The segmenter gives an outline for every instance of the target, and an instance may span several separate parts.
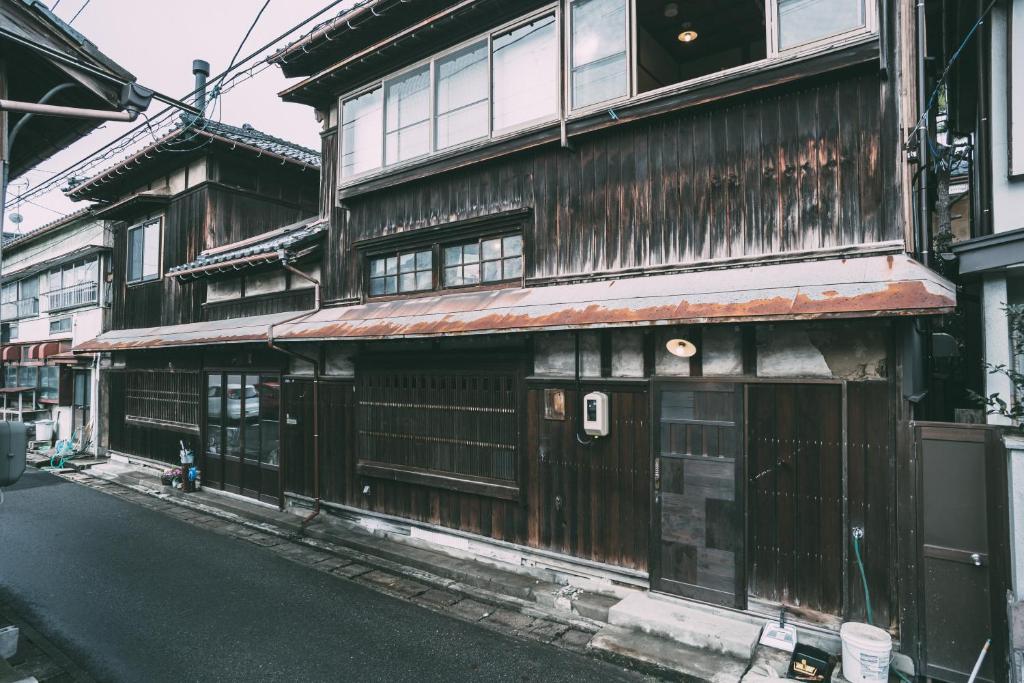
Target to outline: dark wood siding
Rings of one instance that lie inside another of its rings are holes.
[[[204,320],[221,320],[291,311],[311,310],[314,305],[314,292],[311,288],[272,294],[203,304]]]
[[[343,200],[350,213],[334,211],[326,277],[331,300],[361,295],[359,263],[352,245],[359,241],[525,208],[533,210],[525,220],[527,279],[540,281],[651,267],[672,267],[705,260],[759,255],[900,239],[903,233],[895,221],[882,222],[883,178],[878,160],[880,89],[877,74],[848,74],[841,79],[817,83],[646,119],[573,138],[571,150],[549,145]],[[325,182],[335,165],[337,138],[332,134],[324,136]],[[330,196],[334,184],[321,188]]]
[[[300,203],[263,197],[257,194],[212,183],[205,183],[173,198],[163,212],[161,270],[165,273],[170,267],[192,261],[202,250],[248,238],[316,214],[316,204],[307,200]],[[126,284],[127,254],[127,230],[135,221],[116,223],[113,261],[114,277],[111,319],[111,330],[191,323],[204,319],[203,303],[206,285],[204,280],[179,282],[177,278],[164,275],[160,280],[134,285]],[[295,310],[295,305],[311,300],[311,293],[287,294],[277,303],[262,302],[236,307],[239,315]],[[236,312],[223,305],[222,317],[234,317],[226,311]],[[317,181],[312,171],[308,177],[311,184]]]
[[[198,433],[169,428],[153,424],[145,424],[127,421],[125,417],[128,410],[126,403],[128,371],[105,371],[109,419],[108,425],[109,435],[109,449],[122,453],[147,458],[173,465],[179,464],[179,440],[183,440],[194,449],[198,447]],[[194,382],[198,382],[198,373],[186,373]]]
[[[544,420],[543,387],[534,385],[526,391],[525,489],[519,501],[357,475],[358,448],[355,433],[356,395],[352,381],[323,381],[320,390],[321,450],[321,493],[325,500],[508,541],[638,570],[646,570],[650,506],[648,395],[645,385],[629,388],[588,384],[586,390],[605,390],[611,398],[611,436],[584,447],[577,442],[575,416],[567,415],[564,421]],[[314,493],[312,470],[312,381],[292,378],[285,383],[284,412],[296,419],[297,425],[285,425],[284,476],[286,491],[308,496]],[[570,386],[566,387],[566,406],[574,406],[578,394]],[[370,494],[363,494],[363,484],[370,485]]]

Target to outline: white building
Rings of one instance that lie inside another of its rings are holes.
[[[104,327],[106,309],[111,241],[105,222],[86,209],[10,240],[4,246],[0,293],[3,348],[0,352],[3,368],[3,387],[0,405],[5,418],[30,422],[52,420],[56,438],[80,437],[83,432],[90,441],[97,432],[95,405],[98,405],[98,373],[94,372],[94,357],[70,354],[70,348],[98,336]],[[45,430],[37,428],[37,437]]]

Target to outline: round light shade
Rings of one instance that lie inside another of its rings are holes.
[[[688,29],[681,32],[678,36],[678,41],[685,43],[690,43],[695,41],[698,37],[698,33],[692,29]]]
[[[683,339],[672,339],[667,342],[666,347],[669,353],[679,357],[688,358],[694,356],[697,352],[696,346],[690,341]]]

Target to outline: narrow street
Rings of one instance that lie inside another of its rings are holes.
[[[97,681],[365,681],[446,680],[565,681],[632,680],[630,672],[553,646],[521,640],[381,594],[359,584],[288,561],[265,548],[203,529],[48,474],[28,471],[19,484],[5,491],[5,501],[0,508],[0,597]]]

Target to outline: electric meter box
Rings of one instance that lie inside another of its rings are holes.
[[[609,429],[609,400],[607,394],[600,392],[591,392],[584,396],[583,426],[586,434],[594,436],[607,436]]]

